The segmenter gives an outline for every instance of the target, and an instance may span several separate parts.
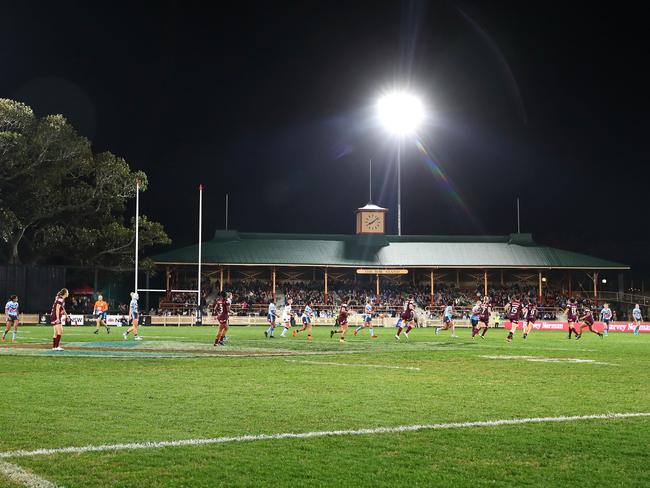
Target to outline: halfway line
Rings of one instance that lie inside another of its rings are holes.
[[[193,446],[237,442],[309,438],[354,435],[367,435],[410,432],[430,430],[454,429],[476,427],[489,427],[538,423],[566,422],[599,419],[618,419],[640,417],[650,417],[650,413],[641,412],[639,413],[612,413],[575,416],[543,417],[450,423],[407,425],[401,426],[327,431],[320,431],[297,433],[286,433],[247,435],[239,436],[154,442],[93,445],[79,447],[49,448],[33,450],[20,450],[0,452],[0,459],[5,458],[25,457],[66,453],[77,453],[141,449],[156,449],[168,447]]]

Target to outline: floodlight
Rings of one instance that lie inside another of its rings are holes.
[[[404,92],[394,92],[383,96],[379,99],[377,107],[379,118],[387,130],[393,134],[400,136],[408,135],[414,132],[424,119],[425,113],[423,105],[419,98],[411,94]]]

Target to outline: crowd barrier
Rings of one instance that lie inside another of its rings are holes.
[[[539,321],[534,324],[533,329],[536,330],[545,330],[568,331],[568,322],[558,321]],[[609,332],[634,332],[636,325],[632,322],[610,322],[609,327]],[[646,322],[642,322],[639,328],[639,333],[650,333],[650,323]],[[605,323],[601,322],[595,322],[593,327],[594,331],[603,332]],[[509,330],[513,327],[510,322],[505,322],[504,327]],[[521,321],[516,330],[522,330],[524,325]],[[583,323],[578,322],[577,326],[580,327]]]

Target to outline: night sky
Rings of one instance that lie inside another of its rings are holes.
[[[591,2],[566,7],[554,2],[259,2],[231,2],[216,8],[176,1],[149,8],[128,3],[3,2],[0,18],[0,96],[26,102],[40,115],[62,112],[98,151],[110,150],[149,175],[150,187],[141,200],[142,212],[164,223],[176,246],[196,242],[197,184],[206,184],[204,220],[205,238],[224,225],[224,193],[231,194],[230,227],[244,231],[277,232],[354,233],[354,210],[368,201],[368,159],[373,158],[373,201],[390,209],[389,231],[396,234],[395,142],[376,124],[374,108],[378,96],[394,87],[409,87],[423,97],[432,115],[415,139],[406,140],[402,158],[402,227],[405,234],[503,234],[516,231],[515,198],[521,197],[522,232],[533,232],[539,241],[626,262],[642,272],[650,269],[647,251],[650,229],[645,220],[648,179],[648,43],[644,15],[620,3],[601,7]]]

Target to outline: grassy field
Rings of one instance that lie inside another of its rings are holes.
[[[462,424],[475,421],[639,412],[650,413],[650,335],[613,334],[603,339],[591,334],[570,342],[562,332],[535,332],[524,342],[519,332],[513,344],[505,343],[505,330],[490,330],[486,340],[471,340],[468,330],[461,330],[457,339],[425,329],[414,329],[408,342],[396,343],[391,329],[378,329],[379,338],[371,341],[366,330],[342,344],[329,338],[329,328],[317,328],[311,344],[305,336],[265,339],[262,327],[232,327],[227,347],[217,350],[211,345],[215,328],[143,328],[143,342],[123,341],[118,329],[94,335],[91,328],[66,327],[62,342],[65,352],[52,352],[50,327],[23,327],[17,345],[0,344],[0,486],[38,486],[10,479],[7,464],[59,486],[148,487],[171,486],[185,487],[293,485],[348,486],[650,486],[650,470],[645,469],[650,443],[650,417],[579,419],[491,426]],[[31,455],[14,451],[269,434],[365,429],[444,423],[459,424],[401,432],[342,433],[327,436],[223,440],[207,444],[133,449],[115,446],[93,452],[54,452]]]

